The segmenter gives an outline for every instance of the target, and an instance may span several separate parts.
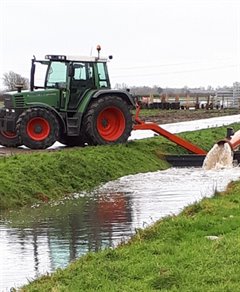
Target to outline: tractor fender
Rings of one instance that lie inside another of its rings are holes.
[[[122,90],[106,89],[102,89],[97,91],[92,95],[92,98],[99,98],[101,96],[111,95],[111,96],[115,95],[120,97],[127,101],[128,104],[133,106],[134,107],[135,107],[135,103],[133,98],[131,94],[127,91]]]
[[[26,105],[30,107],[28,108],[36,108],[34,107],[42,108],[46,109],[54,113],[60,122],[60,123],[63,128],[63,131],[65,134],[66,130],[66,124],[63,118],[58,111],[54,108],[44,103],[29,103]]]

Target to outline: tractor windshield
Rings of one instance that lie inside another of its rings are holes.
[[[59,85],[62,87],[66,86],[67,78],[67,66],[65,62],[53,62],[55,61],[51,62],[49,67],[48,69],[46,81],[46,87],[59,87]]]
[[[45,79],[46,73],[49,63],[48,61],[39,61],[33,60],[33,63],[31,71],[31,84],[32,88],[44,88],[45,83]]]

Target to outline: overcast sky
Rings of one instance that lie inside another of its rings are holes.
[[[213,87],[229,85],[236,81],[240,81],[240,1],[234,0],[109,0],[0,0],[0,77],[6,72],[11,70],[29,78],[30,62],[33,55],[41,59],[47,54],[63,54],[86,55],[95,54],[95,48],[98,43],[102,46],[102,55],[106,56],[112,54],[114,58],[109,64],[112,87],[117,83],[124,83],[129,86],[142,85],[169,87],[195,87],[212,85]]]

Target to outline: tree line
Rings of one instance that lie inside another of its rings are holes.
[[[132,94],[135,95],[142,95],[140,96],[149,95],[160,95],[164,94],[173,95],[177,94],[184,95],[191,93],[195,91],[196,92],[214,92],[214,88],[211,86],[206,87],[208,88],[202,87],[194,88],[190,88],[187,86],[182,87],[184,88],[163,88],[159,86],[156,85],[152,86],[133,86],[129,87],[124,83],[116,83],[114,87],[116,89],[120,89],[124,90],[129,89]],[[25,90],[29,89],[29,79],[20,75],[20,74],[11,71],[8,72],[3,74],[3,78],[2,78],[5,89],[0,90],[0,97],[4,91],[16,91],[16,86],[17,86],[21,85],[23,90]],[[226,86],[222,88],[227,88]]]

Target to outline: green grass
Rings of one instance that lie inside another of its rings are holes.
[[[115,179],[124,175],[140,172],[153,171],[160,169],[164,169],[168,167],[166,161],[157,160],[155,154],[148,150],[147,143],[145,148],[142,152],[139,144],[133,143],[129,145],[120,145],[101,147],[92,147],[68,149],[60,151],[32,154],[16,155],[6,158],[0,159],[0,203],[1,209],[16,207],[34,203],[40,200],[46,201],[60,198],[66,194],[78,191],[89,190],[102,183]]]
[[[167,153],[176,154],[187,153],[187,151],[179,147],[162,137],[156,137],[154,138],[130,142],[125,145],[121,145],[90,147],[66,149],[58,151],[39,153],[15,155],[8,157],[2,157],[0,160],[0,209],[5,209],[18,207],[42,201],[46,201],[58,199],[69,193],[78,192],[92,189],[100,184],[120,177],[126,175],[165,169],[169,167],[162,154]],[[181,135],[186,139],[208,151],[216,141],[224,137],[226,133],[226,127],[220,128],[203,130],[195,132],[189,132]],[[239,128],[239,125],[235,124],[235,129]]]
[[[21,290],[22,292],[45,291],[59,292],[64,291],[72,292],[79,291],[170,291],[198,292],[213,291],[219,292],[232,291],[240,291],[239,275],[240,271],[240,206],[240,182],[232,184],[226,193],[217,194],[211,199],[205,199],[194,205],[187,207],[180,215],[166,218],[159,221],[151,227],[144,230],[138,230],[136,234],[131,241],[113,250],[109,249],[96,253],[90,253],[69,265],[65,270],[58,270],[51,276],[45,276],[35,281]],[[207,236],[216,236],[217,240],[210,240]]]

